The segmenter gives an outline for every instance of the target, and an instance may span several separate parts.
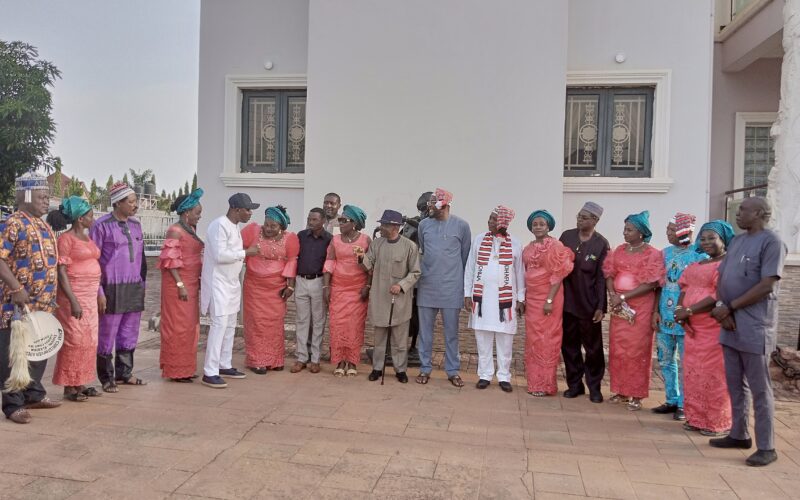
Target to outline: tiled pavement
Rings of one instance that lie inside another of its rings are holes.
[[[355,379],[336,379],[327,364],[320,374],[277,372],[230,381],[228,390],[213,390],[198,384],[178,384],[159,380],[157,349],[137,350],[137,374],[151,381],[146,387],[121,387],[121,392],[51,410],[34,410],[34,421],[27,426],[0,421],[0,498],[136,498],[312,498],[316,499],[407,498],[570,498],[579,497],[628,498],[800,498],[800,405],[779,402],[777,418],[778,462],[763,470],[744,467],[745,451],[711,449],[700,435],[684,432],[678,423],[648,411],[632,412],[611,404],[591,404],[588,399],[532,398],[519,385],[511,395],[501,392],[495,383],[484,391],[474,389],[475,375],[465,375],[467,386],[454,389],[438,370],[428,385],[402,384],[388,376],[385,387],[365,379],[366,365]],[[644,403],[653,407],[664,395],[656,392]],[[241,366],[241,354],[236,355],[235,364]]]

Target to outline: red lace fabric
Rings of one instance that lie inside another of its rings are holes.
[[[91,239],[84,241],[76,237],[72,231],[67,231],[58,238],[59,265],[65,265],[71,288],[82,310],[82,316],[79,320],[73,317],[70,302],[62,288],[57,294],[58,307],[55,313],[64,330],[64,343],[57,356],[53,379],[54,384],[65,386],[78,386],[90,383],[95,379],[96,360],[98,337],[98,312],[97,301],[101,272],[99,262],[100,250]]]
[[[727,387],[722,349],[719,343],[720,325],[708,313],[692,314],[685,327],[684,352],[684,406],[687,422],[696,427],[717,432],[730,429],[732,422],[730,398]],[[686,308],[710,296],[716,298],[716,286],[720,261],[705,264],[695,263],[686,268],[679,279],[681,290],[685,295],[682,303]]]
[[[654,335],[650,323],[655,306],[655,292],[651,292],[625,301],[637,312],[633,325],[616,316],[611,316],[609,340],[609,369],[612,392],[630,397],[645,398],[649,396],[649,385],[652,366],[652,358]],[[648,245],[640,252],[627,252],[627,243],[619,246],[607,255],[603,267],[604,276],[613,278],[615,290],[619,293],[630,291],[644,283],[659,282],[664,273],[663,257],[660,251]]]
[[[541,243],[532,242],[523,249],[522,259],[526,272],[526,303],[525,322],[526,332],[525,369],[529,392],[544,392],[553,395],[557,390],[557,368],[559,363],[561,344],[563,334],[562,319],[564,297],[561,286],[553,299],[551,315],[545,315],[543,310],[551,286],[562,281],[572,270],[574,263],[574,254],[559,241],[553,238],[547,238]]]
[[[260,238],[261,226],[254,223],[246,227],[241,233],[245,249],[257,244],[259,248],[259,254],[245,258],[246,268],[243,290],[243,313],[246,361],[247,367],[268,367],[272,368],[284,366],[285,350],[285,340],[284,321],[286,310],[286,302],[280,296],[281,290],[286,287],[286,278],[296,277],[297,258],[299,251],[299,241],[295,233],[284,231],[282,239]]]
[[[329,312],[331,363],[335,365],[343,360],[355,364],[360,361],[368,306],[368,302],[361,300],[360,291],[366,284],[368,275],[360,266],[353,251],[354,247],[359,245],[365,252],[371,243],[370,238],[364,234],[360,234],[358,238],[352,243],[345,242],[341,235],[335,235],[328,249],[328,257],[323,270],[331,275],[331,289]]]

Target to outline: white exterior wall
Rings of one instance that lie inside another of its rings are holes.
[[[257,77],[306,73],[308,29],[308,2],[303,0],[215,0],[201,2],[199,81],[198,150],[198,184],[206,193],[203,198],[204,212],[200,225],[201,235],[213,219],[227,211],[227,198],[235,192],[247,192],[262,208],[279,203],[287,207],[292,220],[289,230],[297,232],[305,227],[302,189],[272,188],[261,188],[244,185],[225,186],[220,178],[224,170],[238,167],[238,157],[235,165],[229,165],[232,160],[224,155],[226,76],[235,75]],[[253,221],[263,222],[263,209],[254,213]],[[264,60],[271,60],[275,67],[269,72],[264,67]]]
[[[564,219],[571,222],[585,200],[590,199],[601,204],[606,209],[597,229],[614,245],[622,242],[623,220],[627,214],[649,209],[654,233],[653,243],[660,247],[667,245],[664,227],[676,211],[694,213],[700,224],[707,219],[709,196],[709,150],[711,115],[712,67],[712,21],[713,5],[711,0],[602,0],[569,0],[569,38],[568,71],[611,71],[669,70],[671,83],[666,170],[673,183],[666,193],[564,193]],[[615,63],[615,55],[622,52],[627,58],[623,64]],[[654,127],[654,135],[664,133]]]
[[[621,242],[622,219],[629,213],[649,208],[658,246],[666,244],[663,227],[675,210],[690,211],[704,221],[708,212],[712,55],[712,0],[604,0],[504,1],[456,0],[395,2],[300,0],[232,0],[201,3],[198,172],[200,185],[206,188],[204,225],[225,210],[227,197],[235,191],[247,192],[264,206],[281,202],[289,208],[294,232],[304,227],[305,213],[329,191],[338,191],[345,202],[362,206],[373,222],[386,207],[414,214],[414,204],[420,192],[440,186],[455,192],[454,213],[467,219],[475,232],[483,230],[489,210],[499,202],[512,206],[518,214],[512,231],[526,241],[530,238],[523,225],[530,210],[547,207],[557,219],[556,234],[573,225],[574,215],[586,199],[594,200],[607,208],[599,229],[614,243]],[[663,148],[657,181],[630,181],[623,190],[582,186],[583,193],[562,182],[564,105],[567,72],[605,74],[655,71],[667,74],[669,92],[656,99],[667,106],[654,131]],[[237,105],[226,104],[227,78],[253,79],[280,76],[305,80],[308,84],[306,173],[287,185],[286,177],[273,183],[262,173],[238,184],[229,174],[238,170],[236,131],[239,122]],[[619,51],[627,56],[623,65],[613,61]],[[271,71],[264,70],[265,59],[275,63]]]
[[[561,0],[486,2],[482,0],[413,0],[394,2],[310,0],[308,137],[305,200],[307,208],[331,189],[340,193],[345,203],[351,202],[364,208],[372,222],[388,207],[413,215],[418,194],[441,186],[455,194],[452,212],[468,220],[474,232],[485,230],[489,211],[499,203],[509,204],[519,214],[511,230],[522,237],[526,215],[536,208],[547,208],[558,215],[561,205],[561,169],[566,51],[567,4]]]

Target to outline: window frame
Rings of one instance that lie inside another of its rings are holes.
[[[776,123],[778,116],[778,112],[736,112],[735,117],[734,148],[734,190],[744,188],[744,182],[745,170],[744,166],[745,160],[745,136],[747,126],[751,124]]]
[[[239,171],[243,173],[282,173],[305,174],[305,160],[302,167],[286,166],[286,160],[288,145],[288,104],[290,99],[294,97],[303,97],[307,99],[307,90],[294,88],[266,88],[262,89],[242,89],[240,118],[241,136]],[[248,166],[248,154],[250,123],[249,105],[251,99],[261,97],[274,97],[276,101],[276,144],[275,167],[261,166]]]
[[[603,86],[567,86],[565,94],[565,109],[568,98],[575,95],[598,95],[597,119],[598,129],[596,144],[597,167],[592,170],[567,170],[565,164],[563,173],[564,177],[615,178],[634,178],[639,179],[652,177],[652,159],[651,154],[653,122],[653,108],[655,92],[655,85],[607,85]],[[643,166],[643,170],[613,170],[612,149],[609,138],[613,128],[614,118],[614,101],[616,97],[626,95],[645,96]],[[567,131],[566,113],[565,115],[565,142]]]
[[[248,89],[262,89],[279,88],[308,90],[306,74],[244,75],[230,74],[225,76],[222,167],[219,177],[224,186],[228,188],[269,188],[304,189],[306,173],[262,173],[241,171],[241,125],[242,91]],[[202,109],[200,119],[203,120]]]

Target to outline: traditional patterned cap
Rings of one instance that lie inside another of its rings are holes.
[[[603,213],[603,209],[600,205],[596,203],[591,201],[587,201],[584,205],[581,210],[588,212],[595,216],[599,219]]]
[[[15,179],[15,188],[16,192],[25,192],[24,199],[25,203],[30,203],[32,199],[31,194],[33,190],[49,190],[49,186],[47,181],[47,177],[41,174],[34,172],[27,172]]]
[[[502,205],[498,205],[493,211],[497,216],[497,228],[508,228],[511,222],[515,216],[515,212],[511,209]]]
[[[691,242],[691,235],[695,229],[696,216],[690,214],[677,212],[669,222],[676,225],[676,236],[678,237],[679,243],[683,246],[688,246]]]
[[[126,198],[131,194],[135,194],[134,193],[133,189],[127,184],[123,182],[118,182],[113,184],[109,192],[110,201],[112,205]]]
[[[453,198],[453,194],[441,188],[436,188],[434,194],[436,200],[436,208],[441,209],[445,206],[451,205]]]

